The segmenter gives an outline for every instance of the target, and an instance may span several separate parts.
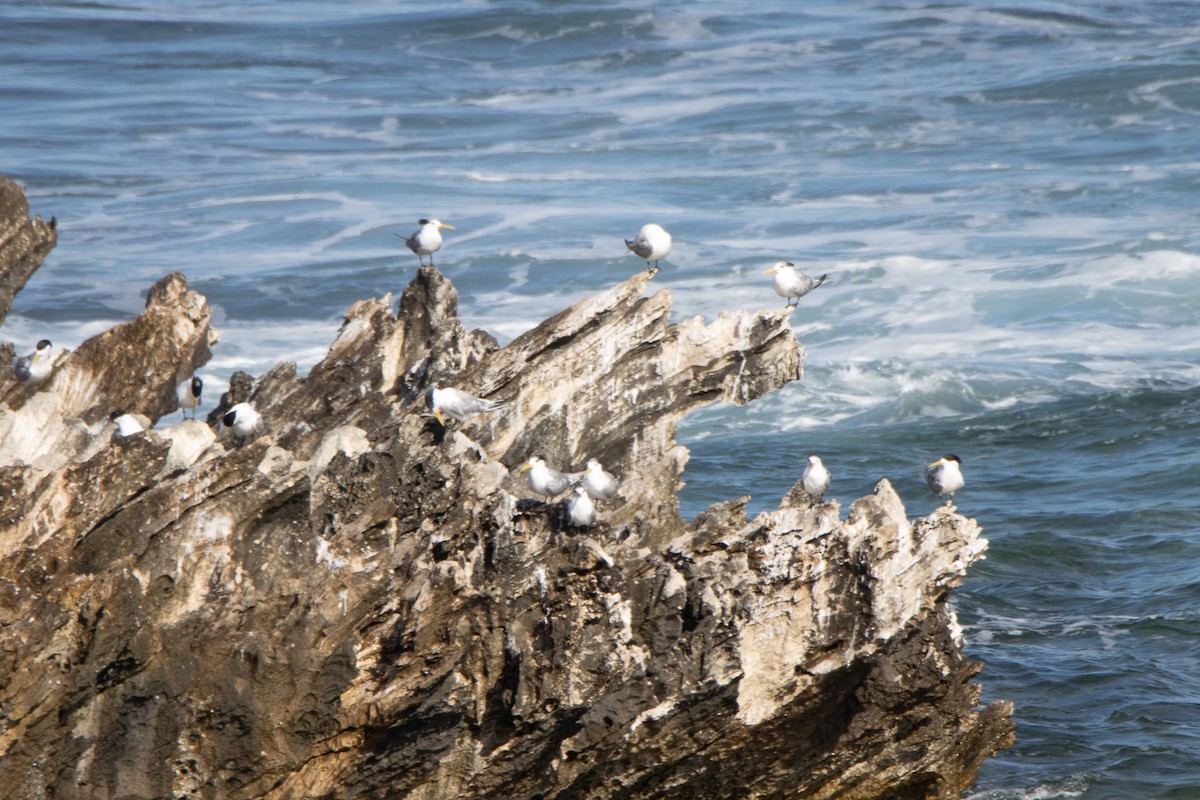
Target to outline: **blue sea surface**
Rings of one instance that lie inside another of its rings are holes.
[[[762,271],[781,258],[830,281],[800,302],[791,322],[808,353],[805,379],[744,408],[714,407],[692,415],[679,434],[692,453],[681,501],[689,517],[717,501],[750,493],[753,513],[773,508],[817,451],[834,474],[830,493],[846,506],[888,476],[916,516],[934,509],[921,468],[947,451],[961,456],[968,485],[956,497],[960,511],[979,520],[992,546],[953,598],[987,698],[1014,701],[1018,743],[983,767],[974,800],[1200,798],[1200,243],[1200,10],[1191,2],[872,2],[549,0],[447,3],[184,0],[0,3],[0,172],[23,184],[35,213],[59,219],[59,245],[18,298],[0,336],[23,351],[45,335],[67,348],[140,311],[149,284],[179,270],[213,305],[222,338],[205,373],[213,402],[235,369],[260,374],[280,360],[316,364],[354,300],[402,291],[418,265],[401,241],[428,215],[455,226],[435,260],[460,291],[463,321],[507,341],[553,313],[642,269],[621,241],[652,220],[671,230],[676,244],[653,283],[671,290],[676,318],[782,306]]]

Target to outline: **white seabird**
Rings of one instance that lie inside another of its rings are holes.
[[[521,467],[521,471],[529,471],[528,486],[534,493],[547,497],[554,497],[561,494],[581,479],[582,474],[571,474],[563,473],[548,467],[543,456],[535,455]]]
[[[198,376],[194,376],[190,379],[179,384],[177,388],[177,395],[179,408],[185,411],[185,416],[187,410],[191,409],[193,419],[195,416],[195,409],[200,405],[203,386],[203,380]]]
[[[809,495],[821,498],[830,485],[830,474],[817,454],[810,454],[808,458],[808,464],[802,477],[802,486]]]
[[[235,435],[244,438],[259,434],[265,431],[266,427],[265,422],[260,414],[250,402],[243,402],[233,406],[223,415],[223,421],[226,426],[232,429]]]
[[[608,500],[616,497],[621,485],[621,480],[605,470],[597,459],[592,458],[587,461],[586,468],[580,485],[593,500]]]
[[[925,475],[927,484],[932,492],[939,496],[947,495],[947,504],[951,501],[955,492],[964,486],[965,481],[960,468],[961,460],[957,455],[947,454],[929,466],[926,470]]]
[[[445,416],[461,422],[476,414],[491,411],[508,404],[510,400],[486,400],[453,388],[441,388],[434,384],[430,390],[430,401],[433,412],[439,423],[445,426]]]
[[[670,234],[657,224],[651,223],[643,226],[635,238],[631,240],[625,240],[628,250],[646,261],[648,266],[653,262],[653,267],[657,272],[659,259],[666,257],[672,249],[672,239]]]
[[[145,431],[145,427],[137,415],[119,412],[113,412],[110,418],[117,426],[116,436],[123,438]]]
[[[433,266],[433,255],[441,246],[444,240],[439,230],[444,229],[454,230],[453,226],[447,225],[436,219],[420,219],[419,223],[421,227],[414,233],[405,239],[405,243],[412,252],[417,255],[422,266],[425,265],[423,259],[425,255],[431,256],[429,266]]]
[[[825,274],[816,279],[797,271],[791,262],[780,261],[762,274],[774,274],[774,290],[778,296],[790,299],[786,307],[798,306],[799,299],[825,282],[829,275]],[[790,301],[795,298],[795,305]]]
[[[13,371],[18,380],[31,385],[40,383],[48,378],[52,370],[52,345],[49,339],[43,339],[38,342],[33,353],[22,357],[15,358],[13,362]]]
[[[596,507],[588,492],[583,485],[577,485],[574,489],[571,497],[568,502],[567,509],[570,523],[578,527],[590,527],[597,519]]]

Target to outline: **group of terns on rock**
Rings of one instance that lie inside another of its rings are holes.
[[[482,399],[456,389],[433,386],[429,394],[434,416],[444,427],[446,416],[461,422],[474,415],[495,410],[509,402]],[[776,294],[786,299],[788,308],[798,307],[799,300],[827,281],[828,273],[815,278],[797,270],[791,261],[778,261],[762,274],[774,275],[773,287]],[[659,268],[659,261],[671,252],[673,237],[660,225],[651,223],[643,226],[633,239],[624,239],[627,250],[645,261],[655,273]],[[549,468],[542,457],[535,457],[521,468],[530,472],[528,485],[535,493],[550,497],[559,495],[580,480],[580,474],[561,473]],[[954,493],[964,485],[958,456],[949,453],[926,468],[925,477],[929,490],[950,503]],[[428,255],[432,267],[433,255],[443,244],[442,229],[455,229],[435,219],[420,219],[420,229],[404,240],[424,267],[424,256]],[[819,499],[829,487],[830,474],[817,454],[808,456],[808,464],[802,478],[802,486],[809,495]],[[595,519],[595,507],[591,500],[600,499],[580,485],[575,488],[569,504],[568,514],[575,525],[590,525]]]
[[[528,473],[528,487],[536,494],[552,499],[571,489],[567,513],[572,524],[583,527],[592,525],[597,519],[596,501],[615,499],[622,481],[606,471],[596,459],[589,459],[583,473],[564,473],[549,468],[543,456],[534,456],[520,468]],[[434,416],[445,427],[447,418],[459,421],[500,408],[510,401],[482,399],[457,389],[433,385],[427,394]],[[763,273],[774,276],[774,292],[788,301],[787,308],[797,307],[800,299],[827,281],[827,274],[814,278],[798,271],[792,262],[779,261]],[[633,238],[624,240],[627,251],[644,260],[655,273],[659,268],[659,261],[671,253],[672,236],[658,224],[645,224]],[[948,503],[964,483],[959,456],[947,454],[926,468],[925,477],[929,489]],[[12,367],[15,377],[23,384],[34,385],[44,382],[51,374],[53,364],[51,340],[41,339],[32,353],[14,359]],[[430,217],[419,220],[420,228],[403,241],[425,267],[425,256],[433,267],[433,255],[443,244],[442,230],[456,228]],[[262,416],[249,401],[233,405],[222,417],[223,424],[242,440],[260,434],[267,428]],[[830,474],[817,454],[810,455],[800,484],[809,495],[819,499],[830,486]],[[178,385],[177,394],[179,409],[193,414],[200,405],[204,381],[197,375]],[[144,430],[143,416],[114,411],[110,417],[122,438]]]
[[[50,377],[53,367],[52,342],[48,339],[41,339],[32,353],[14,359],[12,363],[13,374],[21,384],[35,386],[44,382]],[[231,407],[222,417],[224,423],[235,435],[244,438],[264,432],[265,424],[261,416],[250,403],[240,403]],[[177,385],[178,408],[187,416],[188,411],[192,412],[191,417],[195,418],[196,410],[201,404],[204,380],[197,374]],[[142,415],[118,410],[110,413],[109,418],[116,426],[115,436],[123,438],[145,431],[150,419]]]
[[[596,501],[612,500],[618,496],[621,480],[604,469],[601,463],[595,458],[588,459],[585,470],[577,473],[566,473],[553,469],[547,464],[545,456],[539,454],[532,457],[520,467],[520,472],[528,472],[527,485],[532,493],[551,500],[572,489],[567,506],[567,514],[572,524],[581,527],[590,527],[597,519]],[[496,410],[508,404],[510,400],[486,400],[454,388],[443,388],[435,384],[428,389],[428,398],[434,417],[445,427],[447,418],[461,422],[475,415]]]
[[[792,262],[779,261],[762,274],[774,274],[774,292],[788,301],[787,308],[797,307],[800,299],[824,283],[828,277],[827,273],[815,278],[798,271]],[[647,265],[656,273],[659,269],[659,261],[670,253],[673,242],[671,235],[661,225],[650,223],[643,226],[633,238],[624,240],[627,251],[646,261]],[[402,237],[410,250],[418,256],[421,266],[425,266],[424,257],[429,256],[429,266],[433,266],[433,255],[443,244],[442,229],[456,230],[435,218],[419,219],[419,229],[408,237]]]
[[[572,493],[567,504],[567,514],[571,524],[580,527],[589,527],[598,520],[596,501],[612,500],[617,497],[622,481],[604,469],[600,462],[594,458],[588,459],[585,470],[579,473],[563,473],[549,467],[543,455],[535,455],[521,466],[521,471],[528,471],[527,485],[531,491],[551,500],[572,488]]]
[[[442,389],[433,385],[430,395],[434,415],[444,427],[446,416],[459,421],[500,408],[508,401],[489,401],[456,389]],[[762,275],[774,275],[774,292],[787,301],[787,308],[797,308],[801,298],[828,280],[828,273],[814,278],[799,271],[791,261],[778,261]],[[660,225],[652,222],[643,226],[632,239],[625,239],[625,249],[643,260],[656,273],[659,269],[659,261],[671,253],[671,235]],[[959,456],[946,455],[925,468],[925,482],[932,493],[951,501],[963,482]],[[578,481],[578,476],[549,469],[543,458],[535,457],[521,468],[529,471],[529,489],[546,497],[556,497]],[[442,229],[455,229],[437,219],[421,219],[419,231],[403,240],[424,267],[426,254],[433,266],[433,253],[442,246]],[[818,456],[811,455],[802,480],[803,489],[815,498],[821,498],[829,487],[829,471]],[[595,521],[594,495],[577,486],[571,496],[568,512],[572,523],[584,526]]]

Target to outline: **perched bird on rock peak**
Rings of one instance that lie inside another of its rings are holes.
[[[253,436],[260,434],[266,430],[266,425],[261,415],[250,402],[242,402],[231,407],[223,416],[223,421],[226,426],[232,429],[234,434],[244,439]]]
[[[439,423],[446,426],[445,418],[449,417],[461,422],[474,415],[495,410],[508,404],[511,400],[486,400],[453,388],[443,388],[433,385],[429,391],[430,406]]]
[[[785,261],[780,261],[762,274],[774,274],[774,290],[776,294],[788,300],[787,307],[798,306],[799,299],[807,294],[825,282],[828,276],[824,274],[817,278],[813,278],[796,270],[793,263]],[[795,303],[790,302],[794,299]]]
[[[951,502],[954,493],[965,485],[965,481],[960,468],[961,460],[957,455],[947,454],[929,466],[925,472],[926,482],[932,492],[939,496],[947,495],[946,503]]]
[[[802,486],[809,495],[820,499],[829,486],[831,478],[830,474],[817,454],[810,454],[808,458],[808,464],[802,476]]]
[[[521,471],[529,471],[528,486],[534,493],[551,498],[560,495],[582,478],[582,473],[574,474],[562,473],[547,466],[544,456],[535,455],[522,465]]]
[[[420,228],[410,236],[405,239],[405,243],[412,252],[418,255],[421,266],[425,265],[423,259],[427,254],[430,258],[429,266],[433,266],[433,254],[441,247],[443,240],[440,230],[445,229],[455,230],[454,227],[443,223],[436,219],[419,219]]]
[[[33,353],[14,359],[12,368],[15,375],[20,382],[33,385],[40,383],[48,378],[52,369],[52,345],[50,340],[44,339],[38,342]]]
[[[177,390],[177,395],[179,408],[185,412],[185,417],[188,409],[192,410],[192,417],[195,418],[195,409],[200,405],[203,386],[203,380],[198,376],[194,376],[190,379],[179,384]]]
[[[653,268],[656,272],[659,267],[658,263],[659,259],[666,257],[672,249],[672,236],[658,224],[651,223],[643,226],[633,240],[625,239],[628,250],[646,261],[649,267],[653,261]]]
[[[573,526],[589,528],[597,519],[596,508],[592,498],[583,485],[576,485],[567,506],[568,518]]]
[[[600,462],[594,458],[589,458],[580,485],[593,500],[608,500],[617,497],[622,481],[604,469]]]

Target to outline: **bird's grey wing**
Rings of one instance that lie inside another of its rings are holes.
[[[463,412],[470,415],[494,410],[508,403],[508,399],[499,401],[480,398],[465,393],[461,393],[456,399],[461,399]]]
[[[942,479],[942,466],[938,466],[928,468],[925,473],[927,483],[934,492],[940,494],[944,487]]]
[[[31,368],[31,363],[32,359],[26,356],[14,359],[13,366],[13,371],[19,381],[28,381],[32,375]]]
[[[826,281],[828,276],[826,273],[817,278],[807,277],[808,284],[805,293],[810,292],[821,285]]]
[[[564,492],[578,481],[579,477],[572,475],[551,470],[551,478],[549,482],[549,487],[552,494],[556,495]]]
[[[492,400],[479,400],[486,406],[481,410],[486,411],[490,411],[498,409],[508,405],[512,402],[511,397],[510,399]]]
[[[633,240],[625,240],[628,249],[635,254],[642,258],[647,258],[653,250],[649,242],[640,235]]]
[[[826,276],[822,276],[818,279],[801,273],[798,278],[800,278],[797,297],[803,297],[812,291],[823,282]]]

